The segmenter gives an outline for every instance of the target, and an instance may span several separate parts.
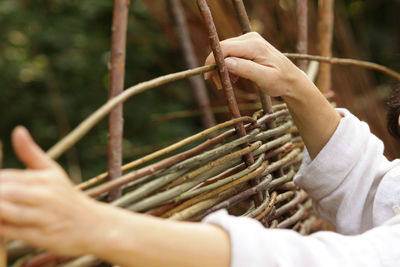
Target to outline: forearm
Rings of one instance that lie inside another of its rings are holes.
[[[100,241],[88,252],[98,257],[109,262],[122,266],[229,266],[230,252],[229,238],[225,231],[213,225],[183,222],[177,222],[160,219],[146,215],[133,213],[117,208],[101,204],[102,223],[103,231],[96,231],[93,239]]]
[[[287,104],[288,108],[312,159],[316,157],[320,151],[326,144],[335,131],[340,121],[340,115],[325,98],[316,86],[302,73],[299,72],[294,74],[293,85],[282,97]]]

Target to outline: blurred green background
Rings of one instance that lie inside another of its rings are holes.
[[[67,131],[76,125],[107,100],[108,90],[108,64],[110,52],[110,30],[113,0],[0,0],[0,137],[3,141],[5,153],[4,167],[21,167],[12,152],[9,135],[16,125],[25,125],[43,148],[48,149]],[[193,109],[196,105],[192,92],[184,80],[136,96],[124,105],[125,131],[124,142],[124,163],[149,152],[159,146],[168,144],[197,132],[202,128],[200,117],[181,119],[150,126],[152,114],[165,114],[173,111]],[[184,66],[181,54],[175,43],[166,37],[165,31],[148,8],[147,1],[131,0],[127,48],[126,87],[165,74],[182,70]],[[370,60],[400,70],[400,0],[342,1],[338,0],[340,11],[354,34],[355,41],[360,51]],[[107,120],[102,120],[72,151],[69,157],[63,156],[59,161],[68,171],[78,174],[81,169],[84,180],[106,169],[107,145]],[[380,82],[386,84],[390,83],[387,78],[378,75],[374,77]],[[261,2],[248,0],[248,8],[255,8]],[[277,2],[295,2],[282,0]],[[156,4],[161,1],[151,1]]]

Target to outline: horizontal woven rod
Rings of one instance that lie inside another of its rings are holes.
[[[284,205],[278,208],[275,213],[274,218],[277,218],[293,208],[298,204],[299,204],[304,201],[304,200],[307,196],[304,191],[297,191],[294,198]]]
[[[171,210],[162,216],[169,216],[173,213],[183,209],[200,201],[215,194],[217,194],[234,186],[242,183],[249,180],[258,175],[260,175],[259,171],[262,172],[262,176],[265,176],[284,165],[288,162],[292,160],[300,151],[297,149],[295,149],[289,153],[284,157],[278,161],[273,163],[274,164],[269,165],[265,161],[261,167],[257,168],[257,170],[242,177],[238,179],[232,181],[222,186],[217,188],[210,192],[203,193],[203,194],[193,198],[183,203],[179,206]],[[230,178],[225,178],[228,179]]]
[[[202,187],[192,191],[186,192],[173,200],[176,202],[188,198],[190,198],[205,192],[216,188],[224,185],[233,181],[238,178],[243,176],[254,170],[254,169],[259,167],[262,162],[263,161],[271,158],[282,153],[285,153],[292,149],[292,144],[288,143],[276,149],[265,154],[261,154],[261,155],[254,164],[250,166],[246,169],[223,179],[215,182],[215,183]],[[272,181],[284,178],[286,178],[286,174],[285,176],[278,178]]]
[[[267,190],[265,193],[264,201],[257,207],[252,211],[247,214],[243,215],[252,218],[256,216],[262,212],[264,210],[265,210],[269,203],[270,198],[269,193]]]
[[[134,191],[133,191],[121,197],[127,200],[131,198],[135,195],[134,199],[136,200],[172,182],[192,168],[201,166],[221,156],[223,156],[231,152],[235,148],[249,140],[254,139],[259,130],[257,129],[251,134],[239,139],[234,140],[226,144],[187,159],[176,164],[168,169],[163,176],[153,180]],[[118,182],[108,182],[106,183],[86,191],[87,195],[94,197],[120,186],[132,181],[133,175],[141,170],[137,170],[127,174],[118,179]],[[144,177],[145,181],[155,177]],[[123,200],[119,199],[118,202]]]
[[[54,159],[58,158],[63,153],[68,149],[75,144],[91,129],[102,119],[116,106],[126,101],[133,96],[137,94],[156,87],[175,81],[196,75],[216,69],[214,65],[209,65],[193,69],[170,74],[156,78],[152,80],[140,83],[125,90],[122,93],[108,101],[83,121],[73,130],[47,151],[48,156]]]
[[[208,192],[204,192],[203,194],[197,196],[186,201],[177,207],[169,211],[161,217],[168,217],[172,215],[172,214],[180,211],[184,209],[197,203],[215,196],[224,191],[228,189],[248,181],[257,177],[263,172],[266,167],[268,163],[269,162],[264,162],[262,165],[255,170],[239,178],[234,180],[229,183],[217,188],[213,189],[213,190]],[[273,177],[269,177],[270,181]]]
[[[193,179],[191,179],[185,183],[177,186],[167,191],[162,192],[155,195],[147,198],[136,203],[128,207],[128,209],[136,211],[142,211],[156,206],[162,204],[166,201],[171,199],[193,187],[208,179],[207,172],[213,172],[213,168],[216,167],[216,169],[223,167],[223,162],[228,164],[227,168],[232,167],[230,165],[234,164],[233,159],[240,157],[251,152],[260,147],[261,142],[259,141],[252,144],[248,147],[242,149],[227,155],[214,161],[209,163],[201,168],[207,170],[206,172]],[[196,171],[196,173],[200,171]]]
[[[95,197],[112,189],[126,184],[147,175],[154,173],[159,170],[170,166],[178,162],[186,159],[188,161],[197,161],[199,156],[189,159],[188,158],[205,149],[211,146],[224,141],[227,138],[235,134],[235,130],[231,129],[220,135],[214,138],[210,139],[196,147],[187,151],[163,160],[161,161],[124,175],[118,179],[113,181],[110,181],[87,191],[88,195]],[[103,173],[79,185],[78,188],[82,189],[100,182],[104,180],[107,176],[107,173]],[[277,112],[261,118],[258,120],[272,120],[279,116],[283,116],[286,115],[285,110],[278,110]],[[245,129],[251,129],[259,126],[258,121],[254,123],[255,120],[249,117],[241,117],[244,118],[248,118],[243,122],[252,122],[252,124],[247,124]],[[130,167],[135,166],[132,162],[139,162],[143,163],[143,161],[147,156],[124,165],[123,169],[126,170]],[[183,161],[174,166],[174,170],[184,168]],[[238,118],[215,126],[213,127],[218,127],[229,122],[229,125],[233,125]],[[194,136],[184,139],[189,142],[198,139],[192,139]],[[152,154],[160,156],[160,150]],[[172,147],[176,148],[178,147],[174,144],[168,147]],[[274,131],[268,134],[276,134],[279,133]],[[213,152],[205,152],[209,154]],[[151,180],[151,177],[146,178]],[[205,130],[206,131],[212,128]],[[202,133],[197,134],[201,135]]]
[[[332,64],[345,65],[350,65],[367,68],[375,70],[386,74],[398,80],[400,80],[400,73],[393,70],[385,66],[370,62],[361,60],[351,59],[346,58],[328,57],[318,56],[305,54],[289,53],[284,53],[285,56],[292,59],[298,59],[311,60],[328,63]]]
[[[199,139],[206,136],[211,133],[217,130],[234,125],[238,121],[255,121],[250,117],[241,117],[243,118],[234,119],[215,126],[185,139],[163,149],[157,151],[151,154],[139,159],[125,165],[123,169],[126,170],[143,163],[156,158]],[[127,174],[114,181],[110,181],[92,189],[86,192],[89,196],[97,196],[102,193],[109,191],[111,189],[116,188],[127,183],[139,178],[133,174],[141,171],[139,170]],[[144,167],[148,169],[145,173],[147,174],[153,170],[153,167],[158,166],[157,165],[164,168],[176,163],[183,159],[187,158],[187,155],[183,157],[178,156],[178,157],[173,156],[172,159],[167,159],[163,160],[163,164],[157,163],[153,164],[150,168]],[[93,182],[97,183],[107,177],[107,172],[94,178]],[[210,146],[214,142],[209,142]],[[189,154],[192,156],[194,155],[191,153]],[[226,138],[220,138],[223,140]],[[220,140],[216,137],[215,139]]]
[[[163,187],[164,186],[170,183],[180,179],[186,180],[207,170],[206,166],[209,166],[206,164],[213,164],[209,162],[215,160],[219,157],[225,156],[229,153],[235,148],[247,141],[252,135],[247,136],[233,141],[229,143],[206,152],[202,154],[191,158],[174,166],[169,170],[167,174],[157,178],[130,192],[126,194],[114,202],[113,201],[113,205],[120,206],[124,206],[127,204],[135,202],[135,201],[147,196]],[[194,167],[198,169],[190,171]],[[253,137],[255,136],[257,132],[253,133]]]
[[[201,152],[210,147],[223,142],[227,138],[234,135],[234,131],[230,131],[219,135],[211,139],[209,139],[197,146],[184,152],[180,153],[169,158],[167,158],[138,170],[137,170],[132,173],[128,174],[132,176],[131,180],[136,179],[155,172],[161,169],[166,168],[176,163],[184,160],[191,157],[196,154]],[[108,175],[107,171],[103,173],[92,178],[87,181],[82,183],[77,186],[77,188],[82,190],[92,186],[104,180]],[[123,171],[129,170],[133,166],[137,166],[133,163],[144,159],[143,158],[130,162],[122,166]],[[249,120],[246,122],[251,122],[250,117],[242,117]],[[237,119],[232,120],[232,125],[235,124]],[[126,178],[126,175],[122,176]],[[177,148],[176,146],[173,147]],[[158,151],[154,152],[157,153]]]
[[[263,211],[262,211],[257,215],[253,218],[260,221],[264,216],[268,215],[270,211],[271,211],[274,206],[276,202],[277,193],[274,191],[271,195],[269,202]]]
[[[195,190],[186,192],[175,198],[173,201],[176,202],[182,201],[182,200],[191,198],[203,193],[214,189],[223,185],[246,175],[253,171],[261,165],[264,160],[266,154],[262,154],[254,163],[254,164],[250,166],[239,172],[227,177],[212,184],[206,185],[208,186],[201,187]]]
[[[289,226],[294,224],[298,221],[302,219],[306,212],[305,208],[302,205],[298,204],[297,207],[298,208],[297,212],[290,217],[281,222],[277,225],[277,228],[286,228]]]
[[[190,219],[193,221],[197,221],[197,214],[200,214],[214,205],[228,198],[241,192],[246,186],[245,184],[239,186],[231,188],[223,192],[219,195],[213,198],[202,201],[191,206],[179,212],[174,214],[170,217],[167,219],[172,220],[186,220]]]

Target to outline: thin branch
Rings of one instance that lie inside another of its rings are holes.
[[[221,209],[225,209],[230,207],[251,196],[258,192],[262,191],[268,186],[271,181],[267,179],[264,180],[257,185],[242,192],[212,207],[212,208],[208,210],[202,215],[203,217],[211,213]]]
[[[221,81],[224,93],[232,118],[237,118],[241,116],[237,103],[233,89],[228,70],[225,65],[224,58],[220,45],[219,39],[213,19],[211,12],[207,4],[207,0],[197,0],[198,7],[205,23],[208,33],[210,44],[217,66],[218,74]],[[240,138],[246,135],[246,131],[242,122],[236,125],[237,134]],[[244,156],[245,161],[247,166],[251,166],[254,162],[253,155],[249,154]],[[254,199],[257,204],[260,204],[262,201],[262,194],[260,193],[255,195]],[[252,183],[256,185],[259,181],[256,178]],[[249,144],[245,144],[246,147]]]
[[[217,65],[208,65],[202,67],[166,75],[156,78],[152,80],[140,83],[127,89],[121,94],[107,102],[82,122],[72,131],[48,150],[47,154],[52,158],[57,158],[68,149],[75,144],[89,131],[103,118],[109,113],[112,108],[126,101],[133,96],[140,93],[165,84],[189,77],[195,75],[211,71],[215,69]],[[288,57],[294,59],[302,59],[313,60],[333,64],[357,66],[372,69],[381,72],[398,80],[400,80],[400,73],[397,72],[387,67],[374,63],[366,61],[343,58],[334,58],[310,55],[297,54],[293,53],[283,53]]]
[[[400,80],[400,73],[382,65],[366,61],[353,59],[344,58],[330,57],[312,55],[304,54],[288,53],[284,53],[285,56],[292,59],[298,59],[313,60],[321,62],[330,63],[328,64],[348,65],[357,66],[375,70],[384,73],[389,76],[398,80]]]
[[[226,169],[230,167],[235,164],[234,159],[240,157],[253,151],[258,148],[262,143],[258,141],[251,145],[238,151],[234,152],[207,164],[199,169],[194,171],[190,173],[189,181],[186,182],[171,189],[149,197],[134,204],[133,204],[127,208],[134,211],[143,211],[145,210],[161,204],[164,202],[169,200],[194,187],[209,178],[209,172],[213,175],[221,172],[221,170]],[[195,178],[194,177],[197,173],[203,173]],[[202,172],[206,169],[206,172]],[[223,163],[227,163],[226,165]]]
[[[198,67],[198,61],[195,54],[193,44],[191,40],[185,14],[180,0],[168,0],[167,3],[168,9],[172,20],[175,27],[175,31],[181,48],[182,48],[185,61],[186,67],[190,69],[193,68]],[[209,98],[207,93],[207,89],[204,80],[200,75],[189,77],[189,81],[194,93],[199,107],[200,107],[202,114],[202,119],[204,127],[207,128],[214,126],[216,123],[213,112],[211,110]]]
[[[228,189],[231,188],[248,181],[260,175],[265,169],[268,163],[264,162],[262,165],[255,170],[251,172],[244,175],[244,176],[235,179],[229,183],[222,186],[216,188],[208,192],[203,193],[186,201],[177,207],[169,211],[162,216],[163,217],[168,217],[175,213],[180,211],[201,201],[211,198]],[[253,195],[257,193],[262,191],[258,191],[253,194]]]
[[[277,228],[285,228],[289,227],[289,226],[294,224],[298,221],[302,219],[306,212],[305,208],[302,205],[298,204],[297,207],[298,208],[297,212],[290,217],[281,222],[277,225]]]
[[[192,149],[172,157],[146,167],[138,170],[136,170],[121,177],[118,180],[110,181],[88,191],[87,194],[91,196],[97,196],[114,188],[121,186],[146,175],[151,174],[160,169],[165,168],[186,159],[190,160],[195,163],[200,163],[199,158],[194,158],[188,159],[188,158],[213,145],[221,142],[230,135],[222,134]],[[211,133],[218,129],[233,125],[238,121],[255,121],[249,117],[243,117],[241,118],[235,119],[215,126],[195,135],[185,139],[164,149],[132,162],[125,165],[125,169],[128,169],[155,158],[158,156],[163,155],[166,150],[172,151],[175,149],[194,141]],[[174,169],[183,169],[182,166],[177,165]],[[241,142],[241,140],[236,140],[231,143],[234,143]],[[217,152],[214,156],[220,155]]]
[[[110,76],[109,100],[122,93],[124,88],[125,74],[126,43],[128,19],[130,0],[114,0],[111,43]],[[123,138],[123,105],[119,104],[109,113],[108,122],[108,166],[109,180],[113,180],[121,176],[122,156],[122,152],[123,148],[122,144]],[[110,192],[109,196],[110,200],[114,200],[120,196],[122,192],[117,189]]]
[[[108,101],[83,121],[72,131],[47,151],[48,156],[54,159],[58,158],[59,156],[76,143],[117,105],[126,101],[133,96],[148,90],[168,83],[210,71],[215,69],[216,65],[210,65],[179,72],[159,77],[152,80],[140,83],[125,90],[122,93]]]
[[[307,54],[308,50],[308,0],[297,0],[297,51],[301,54]],[[304,71],[306,71],[307,67],[307,62],[304,60],[299,60],[298,63],[299,68],[303,70]]]
[[[318,0],[318,11],[319,17],[318,24],[319,46],[319,55],[326,57],[332,57],[332,44],[334,24],[334,0]],[[318,86],[323,93],[328,93],[331,89],[331,66],[328,64],[321,64],[319,68],[319,73],[317,81]]]
[[[254,219],[259,220],[261,220],[264,216],[268,215],[270,211],[271,211],[274,206],[276,202],[277,193],[275,192],[274,191],[271,195],[268,205],[265,208],[261,213],[254,217]]]

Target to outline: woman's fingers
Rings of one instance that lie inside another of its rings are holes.
[[[26,185],[15,183],[3,183],[0,188],[0,204],[1,206],[3,201],[8,202],[12,202],[32,206],[39,205],[45,196],[46,195],[44,191],[41,187],[29,186],[29,190],[27,190]]]
[[[254,61],[246,59],[234,57],[229,57],[225,59],[225,64],[227,68],[230,73],[243,78],[251,80],[257,83],[258,83],[260,79],[266,79],[268,75],[268,69],[271,69],[271,67],[267,67],[260,64],[254,62]]]
[[[58,164],[47,156],[45,153],[33,140],[26,128],[21,126],[17,126],[14,130],[12,134],[12,141],[15,152],[17,156],[28,168],[33,169],[38,169],[59,168]]]
[[[31,206],[26,206],[6,201],[1,201],[0,208],[0,216],[2,223],[1,227],[3,227],[4,222],[7,224],[9,224],[17,226],[38,225],[43,219],[39,211]]]
[[[6,223],[2,223],[1,225],[0,232],[0,237],[3,237],[9,240],[25,240],[23,241],[29,244],[32,244],[34,240],[37,240],[41,238],[46,238],[42,236],[39,236],[35,230],[28,226],[23,227],[10,224]]]

